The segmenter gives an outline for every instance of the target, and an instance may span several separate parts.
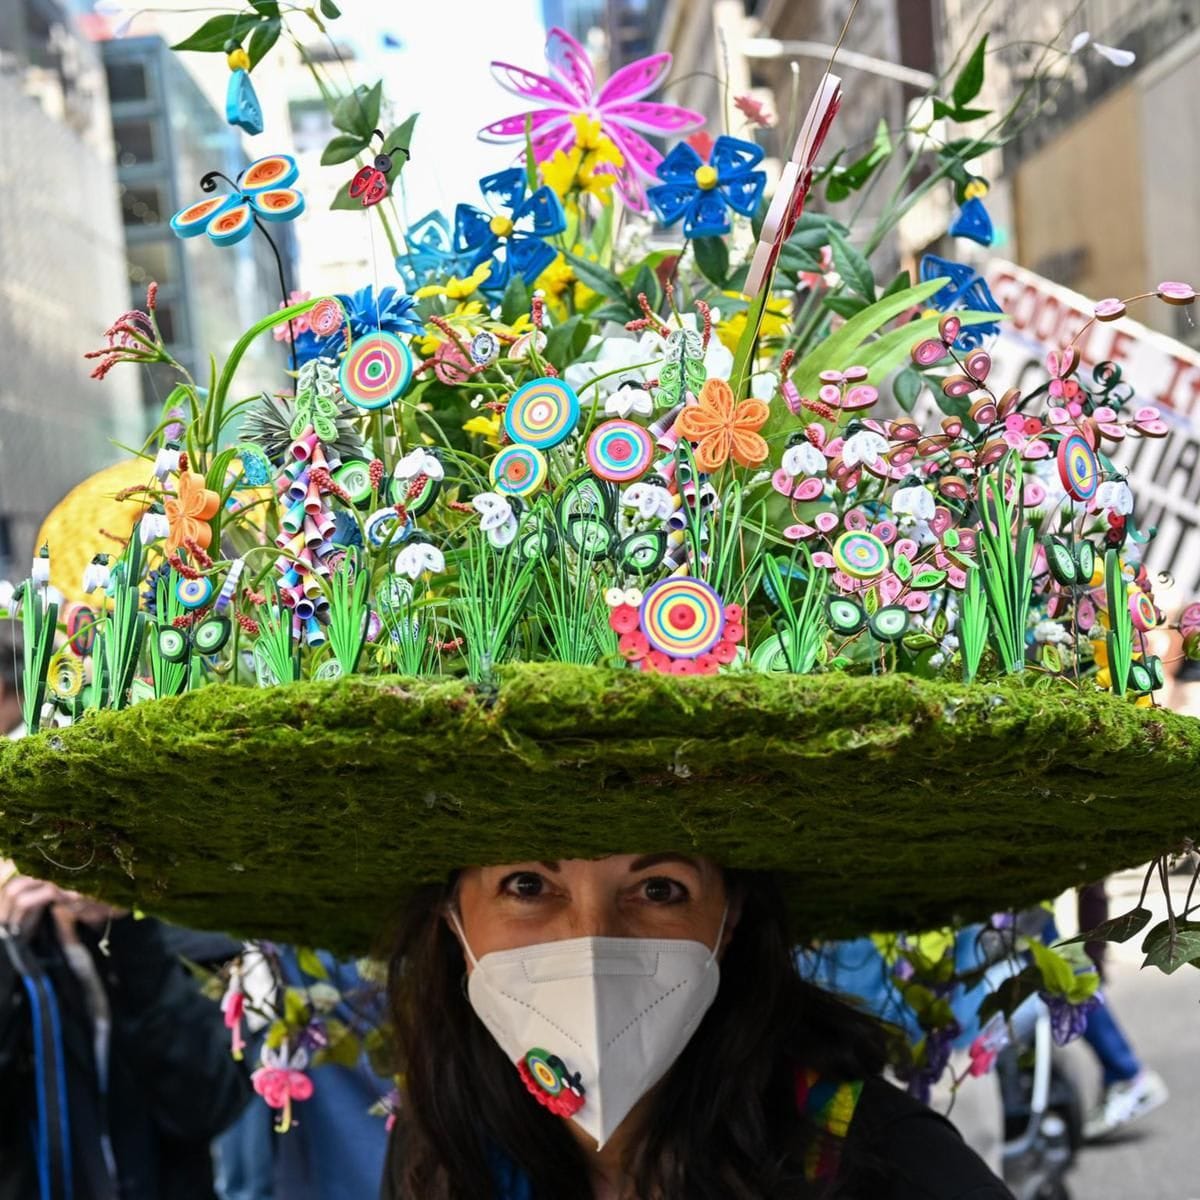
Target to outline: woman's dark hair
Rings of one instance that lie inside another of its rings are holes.
[[[819,1194],[804,1178],[805,1155],[818,1132],[796,1106],[796,1069],[809,1066],[829,1080],[862,1080],[879,1073],[885,1059],[886,1033],[876,1021],[799,978],[786,925],[785,905],[772,879],[764,874],[727,872],[727,887],[741,905],[741,916],[722,960],[719,993],[687,1047],[655,1090],[646,1136],[630,1169],[639,1197],[699,1200],[795,1200]],[[396,1200],[486,1200],[496,1195],[496,1173],[508,1161],[529,1178],[535,1200],[577,1199],[592,1194],[586,1159],[561,1118],[549,1114],[527,1092],[514,1067],[469,1006],[462,948],[441,914],[454,891],[448,886],[422,889],[407,910],[390,965],[389,986],[405,1096],[393,1135],[385,1194]]]

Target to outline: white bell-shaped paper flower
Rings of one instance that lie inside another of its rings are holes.
[[[843,444],[842,458],[847,467],[875,464],[888,449],[888,442],[883,436],[869,429],[862,429],[848,437]]]
[[[1126,481],[1105,481],[1097,487],[1092,506],[1097,510],[1105,510],[1124,516],[1132,514],[1134,503],[1133,493]]]
[[[393,472],[395,479],[408,481],[424,475],[431,479],[441,481],[444,477],[444,466],[434,454],[424,447],[417,447],[410,451],[397,462]]]
[[[823,453],[810,443],[806,441],[789,447],[784,453],[781,464],[784,470],[793,476],[820,474],[825,469],[827,461]]]
[[[666,488],[650,482],[639,482],[631,485],[622,493],[622,505],[634,509],[643,520],[665,520],[673,514],[675,501],[670,491]]]
[[[892,511],[897,514],[907,514],[921,521],[927,521],[934,517],[936,505],[933,495],[924,485],[912,485],[898,489],[894,494],[891,503]]]
[[[94,557],[85,568],[83,575],[81,589],[85,593],[90,593],[107,587],[111,577],[111,571],[109,565],[109,555],[101,554]]]
[[[50,560],[48,546],[43,546],[33,560],[31,568],[31,579],[35,586],[44,587],[49,583],[50,575]]]
[[[159,482],[165,482],[168,476],[179,470],[180,452],[179,447],[164,447],[159,449],[155,458],[154,473]]]
[[[616,391],[611,394],[605,404],[606,414],[626,419],[632,414],[648,416],[653,412],[653,401],[650,393],[632,380],[624,380]]]
[[[147,545],[153,542],[167,537],[170,532],[170,522],[164,513],[147,512],[141,519],[139,526],[139,536],[143,545]]]
[[[442,550],[428,542],[410,541],[403,546],[397,555],[394,564],[394,569],[397,574],[405,575],[414,580],[425,572],[440,573],[445,569],[445,559]]]

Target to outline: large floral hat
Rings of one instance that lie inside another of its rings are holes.
[[[527,134],[529,161],[481,180],[484,202],[415,221],[395,258],[406,285],[292,299],[249,329],[203,388],[175,360],[159,329],[155,294],[109,329],[96,375],[129,361],[179,371],[159,428],[105,496],[124,513],[96,530],[58,521],[7,603],[24,630],[20,695],[29,736],[0,748],[0,844],[30,871],[190,924],[342,949],[366,946],[402,894],[463,864],[671,848],[780,874],[802,931],[815,936],[935,925],[1029,902],[1181,846],[1195,834],[1200,725],[1159,706],[1168,625],[1200,655],[1200,610],[1170,621],[1158,604],[1120,448],[1171,430],[1110,363],[1087,370],[1074,340],[1051,350],[1045,383],[1000,387],[988,345],[1003,316],[974,268],[941,258],[880,288],[851,228],[803,207],[817,180],[831,201],[863,185],[892,149],[822,177],[821,150],[842,96],[827,75],[769,202],[761,147],[729,133],[659,154],[632,131],[688,128],[694,114],[645,100],[670,64],[663,55],[623,69],[599,90],[582,48],[554,31],[548,77],[499,64],[505,83],[543,106],[538,116],[495,121],[488,136]],[[282,154],[256,159],[223,194],[177,213],[174,231],[224,245],[300,213],[296,162]],[[347,185],[347,203],[396,238],[391,186],[411,159],[412,119],[384,138],[373,88],[342,109],[337,157],[371,156]],[[275,333],[290,357],[262,396],[244,395],[240,373],[249,347]],[[614,219],[641,173],[652,210],[684,235]],[[969,143],[944,153],[980,232],[981,181],[966,179]],[[1165,282],[1140,300],[1191,303],[1191,287]],[[899,215],[890,210],[863,245],[878,245]],[[1125,306],[1108,300],[1092,320],[1117,319]]]

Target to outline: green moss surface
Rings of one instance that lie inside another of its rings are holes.
[[[680,678],[557,664],[506,667],[497,691],[485,695],[461,679],[356,678],[267,689],[216,686],[116,713],[93,713],[73,727],[0,746],[0,846],[30,872],[194,926],[357,952],[375,941],[407,889],[463,864],[671,849],[709,854],[725,864],[783,871],[801,930],[813,936],[920,927],[1034,901],[1141,861],[1200,833],[1200,721],[1059,685],[951,685],[895,675],[873,677],[760,675]]]

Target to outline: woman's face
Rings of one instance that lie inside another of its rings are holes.
[[[457,893],[458,912],[469,947],[477,958],[489,953],[540,943],[582,937],[630,937],[693,940],[714,947],[728,900],[722,870],[709,859],[666,853],[647,855],[617,855],[594,860],[566,860],[555,862],[525,862],[465,869],[460,874]],[[737,923],[732,908],[727,918],[720,953]]]

